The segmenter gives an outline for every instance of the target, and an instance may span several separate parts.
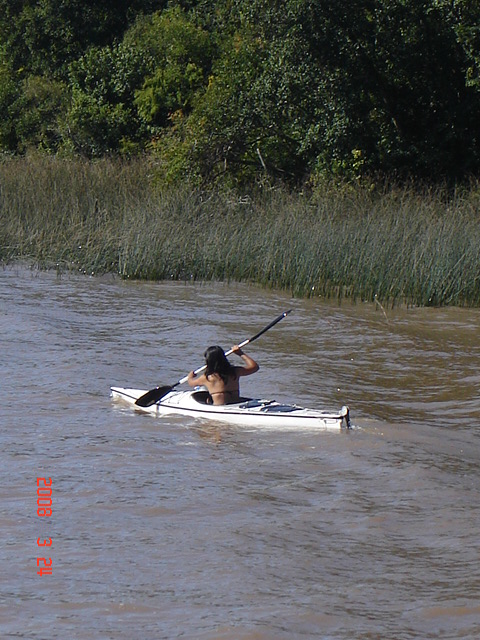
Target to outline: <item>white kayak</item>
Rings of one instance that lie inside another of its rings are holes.
[[[244,398],[239,403],[224,405],[218,405],[207,404],[208,393],[204,388],[182,391],[172,390],[155,403],[147,407],[141,407],[135,404],[136,400],[145,394],[147,390],[116,387],[111,387],[112,399],[121,400],[133,406],[136,410],[157,415],[168,415],[174,414],[209,420],[219,421],[233,425],[261,427],[288,428],[340,429],[342,427],[350,428],[349,408],[344,406],[337,412],[330,412],[305,408],[292,404],[283,404],[273,400],[254,399]]]

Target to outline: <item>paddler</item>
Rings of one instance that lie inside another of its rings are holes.
[[[244,353],[238,345],[232,346],[232,352],[241,358],[244,362],[244,366],[234,366],[228,360],[223,349],[219,346],[212,346],[207,349],[204,354],[206,365],[206,370],[196,377],[194,371],[189,372],[187,380],[189,385],[193,387],[198,386],[205,386],[208,390],[211,398],[211,402],[215,405],[223,405],[236,403],[241,401],[240,395],[239,380],[240,377],[251,375],[259,370],[259,366],[251,357]]]

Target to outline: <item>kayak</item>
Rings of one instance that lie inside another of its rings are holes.
[[[224,405],[214,405],[206,403],[209,396],[208,392],[203,388],[199,388],[182,391],[172,390],[155,403],[147,407],[141,407],[135,404],[136,400],[145,394],[146,390],[117,387],[111,387],[111,393],[113,400],[120,400],[132,406],[137,410],[159,416],[176,414],[195,418],[218,421],[232,425],[262,427],[285,428],[307,428],[330,429],[350,428],[349,408],[344,405],[338,412],[331,412],[304,408],[294,404],[285,404],[272,400],[242,398],[239,403]]]

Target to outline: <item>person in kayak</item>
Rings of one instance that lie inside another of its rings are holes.
[[[232,346],[232,352],[243,359],[245,366],[234,366],[227,359],[223,350],[220,346],[211,346],[205,352],[206,369],[200,376],[195,376],[194,371],[189,372],[187,380],[189,385],[193,387],[198,386],[205,386],[208,390],[211,397],[211,402],[215,405],[222,405],[240,402],[239,377],[251,375],[259,370],[259,365],[249,356],[244,353],[238,345]]]

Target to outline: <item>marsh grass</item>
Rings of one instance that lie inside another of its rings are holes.
[[[43,268],[71,269],[90,274],[113,272],[125,278],[144,279],[224,280],[249,281],[290,291],[294,295],[377,300],[385,304],[408,303],[422,305],[480,305],[480,186],[476,183],[453,194],[441,190],[422,190],[385,186],[382,190],[324,184],[309,195],[290,194],[280,189],[262,190],[253,197],[241,197],[229,190],[206,192],[187,186],[164,189],[155,182],[155,165],[148,158],[127,163],[116,160],[93,162],[40,157],[4,160],[0,165],[0,261],[26,260]]]

